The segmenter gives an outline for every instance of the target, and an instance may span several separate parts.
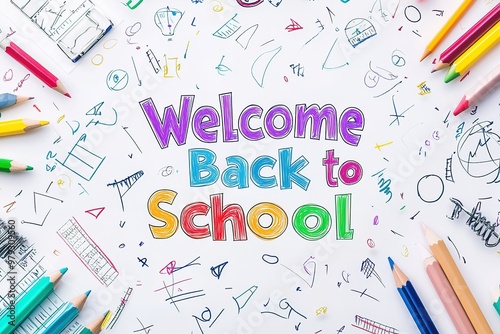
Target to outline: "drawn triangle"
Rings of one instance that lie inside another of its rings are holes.
[[[349,64],[344,54],[340,48],[339,44],[337,44],[338,38],[334,41],[334,42],[329,51],[322,66],[322,69],[331,70],[340,68],[345,66]]]
[[[101,207],[97,208],[91,209],[85,211],[85,213],[87,213],[93,216],[97,219],[102,212],[104,211],[105,207]]]

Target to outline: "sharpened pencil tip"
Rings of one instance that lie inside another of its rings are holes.
[[[30,100],[34,99],[34,97],[29,97],[28,100]]]
[[[40,122],[39,122],[41,126],[43,126],[48,124],[51,122],[44,120],[40,120]]]
[[[26,170],[33,170],[33,167],[28,165],[26,166]]]
[[[421,63],[431,52],[430,53],[427,49],[422,56],[420,60]]]
[[[388,257],[388,260],[392,271],[394,268],[394,262],[391,257]]]
[[[63,275],[67,272],[68,268],[67,267],[63,267],[65,268],[60,269],[61,274],[63,274]]]
[[[435,68],[430,72],[433,73],[437,71],[437,70]]]
[[[71,95],[69,93],[65,93],[64,95],[70,98],[71,98]]]
[[[85,294],[88,298],[89,294],[90,296],[91,290],[87,290],[89,291],[85,292]]]

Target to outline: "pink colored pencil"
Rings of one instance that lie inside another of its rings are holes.
[[[424,267],[436,291],[459,334],[475,334],[475,331],[454,291],[440,265],[431,253],[425,249],[423,245],[418,244],[419,250],[423,259]]]
[[[432,72],[448,67],[451,64],[464,52],[499,21],[500,17],[500,3],[499,3],[476,23],[444,51],[441,54]]]
[[[455,116],[468,109],[470,105],[477,103],[482,97],[486,95],[493,90],[499,85],[500,81],[500,64],[495,69],[488,74],[484,79],[480,81],[470,90],[465,94],[454,111],[453,113]]]
[[[59,79],[29,55],[13,42],[6,37],[0,40],[0,47],[9,55],[22,65],[37,77],[49,87],[68,97],[71,97]]]

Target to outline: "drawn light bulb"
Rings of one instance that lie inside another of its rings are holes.
[[[168,6],[165,8],[161,8],[156,12],[154,17],[155,23],[161,32],[165,36],[172,36],[175,34],[175,30],[177,26],[183,15],[182,11],[172,8],[171,10]]]

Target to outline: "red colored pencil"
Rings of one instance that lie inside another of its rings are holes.
[[[499,21],[500,17],[500,3],[499,3],[483,17],[466,32],[445,50],[441,54],[432,72],[434,72],[449,66],[451,64],[464,52]]]
[[[477,101],[490,92],[497,86],[500,84],[500,64],[484,78],[484,79],[480,81],[471,89],[465,94],[454,111],[452,115],[457,115],[469,108],[470,105],[477,103]]]
[[[13,42],[6,37],[0,40],[0,47],[8,54],[32,73],[36,76],[49,87],[68,97],[71,97],[59,79],[29,55]]]

